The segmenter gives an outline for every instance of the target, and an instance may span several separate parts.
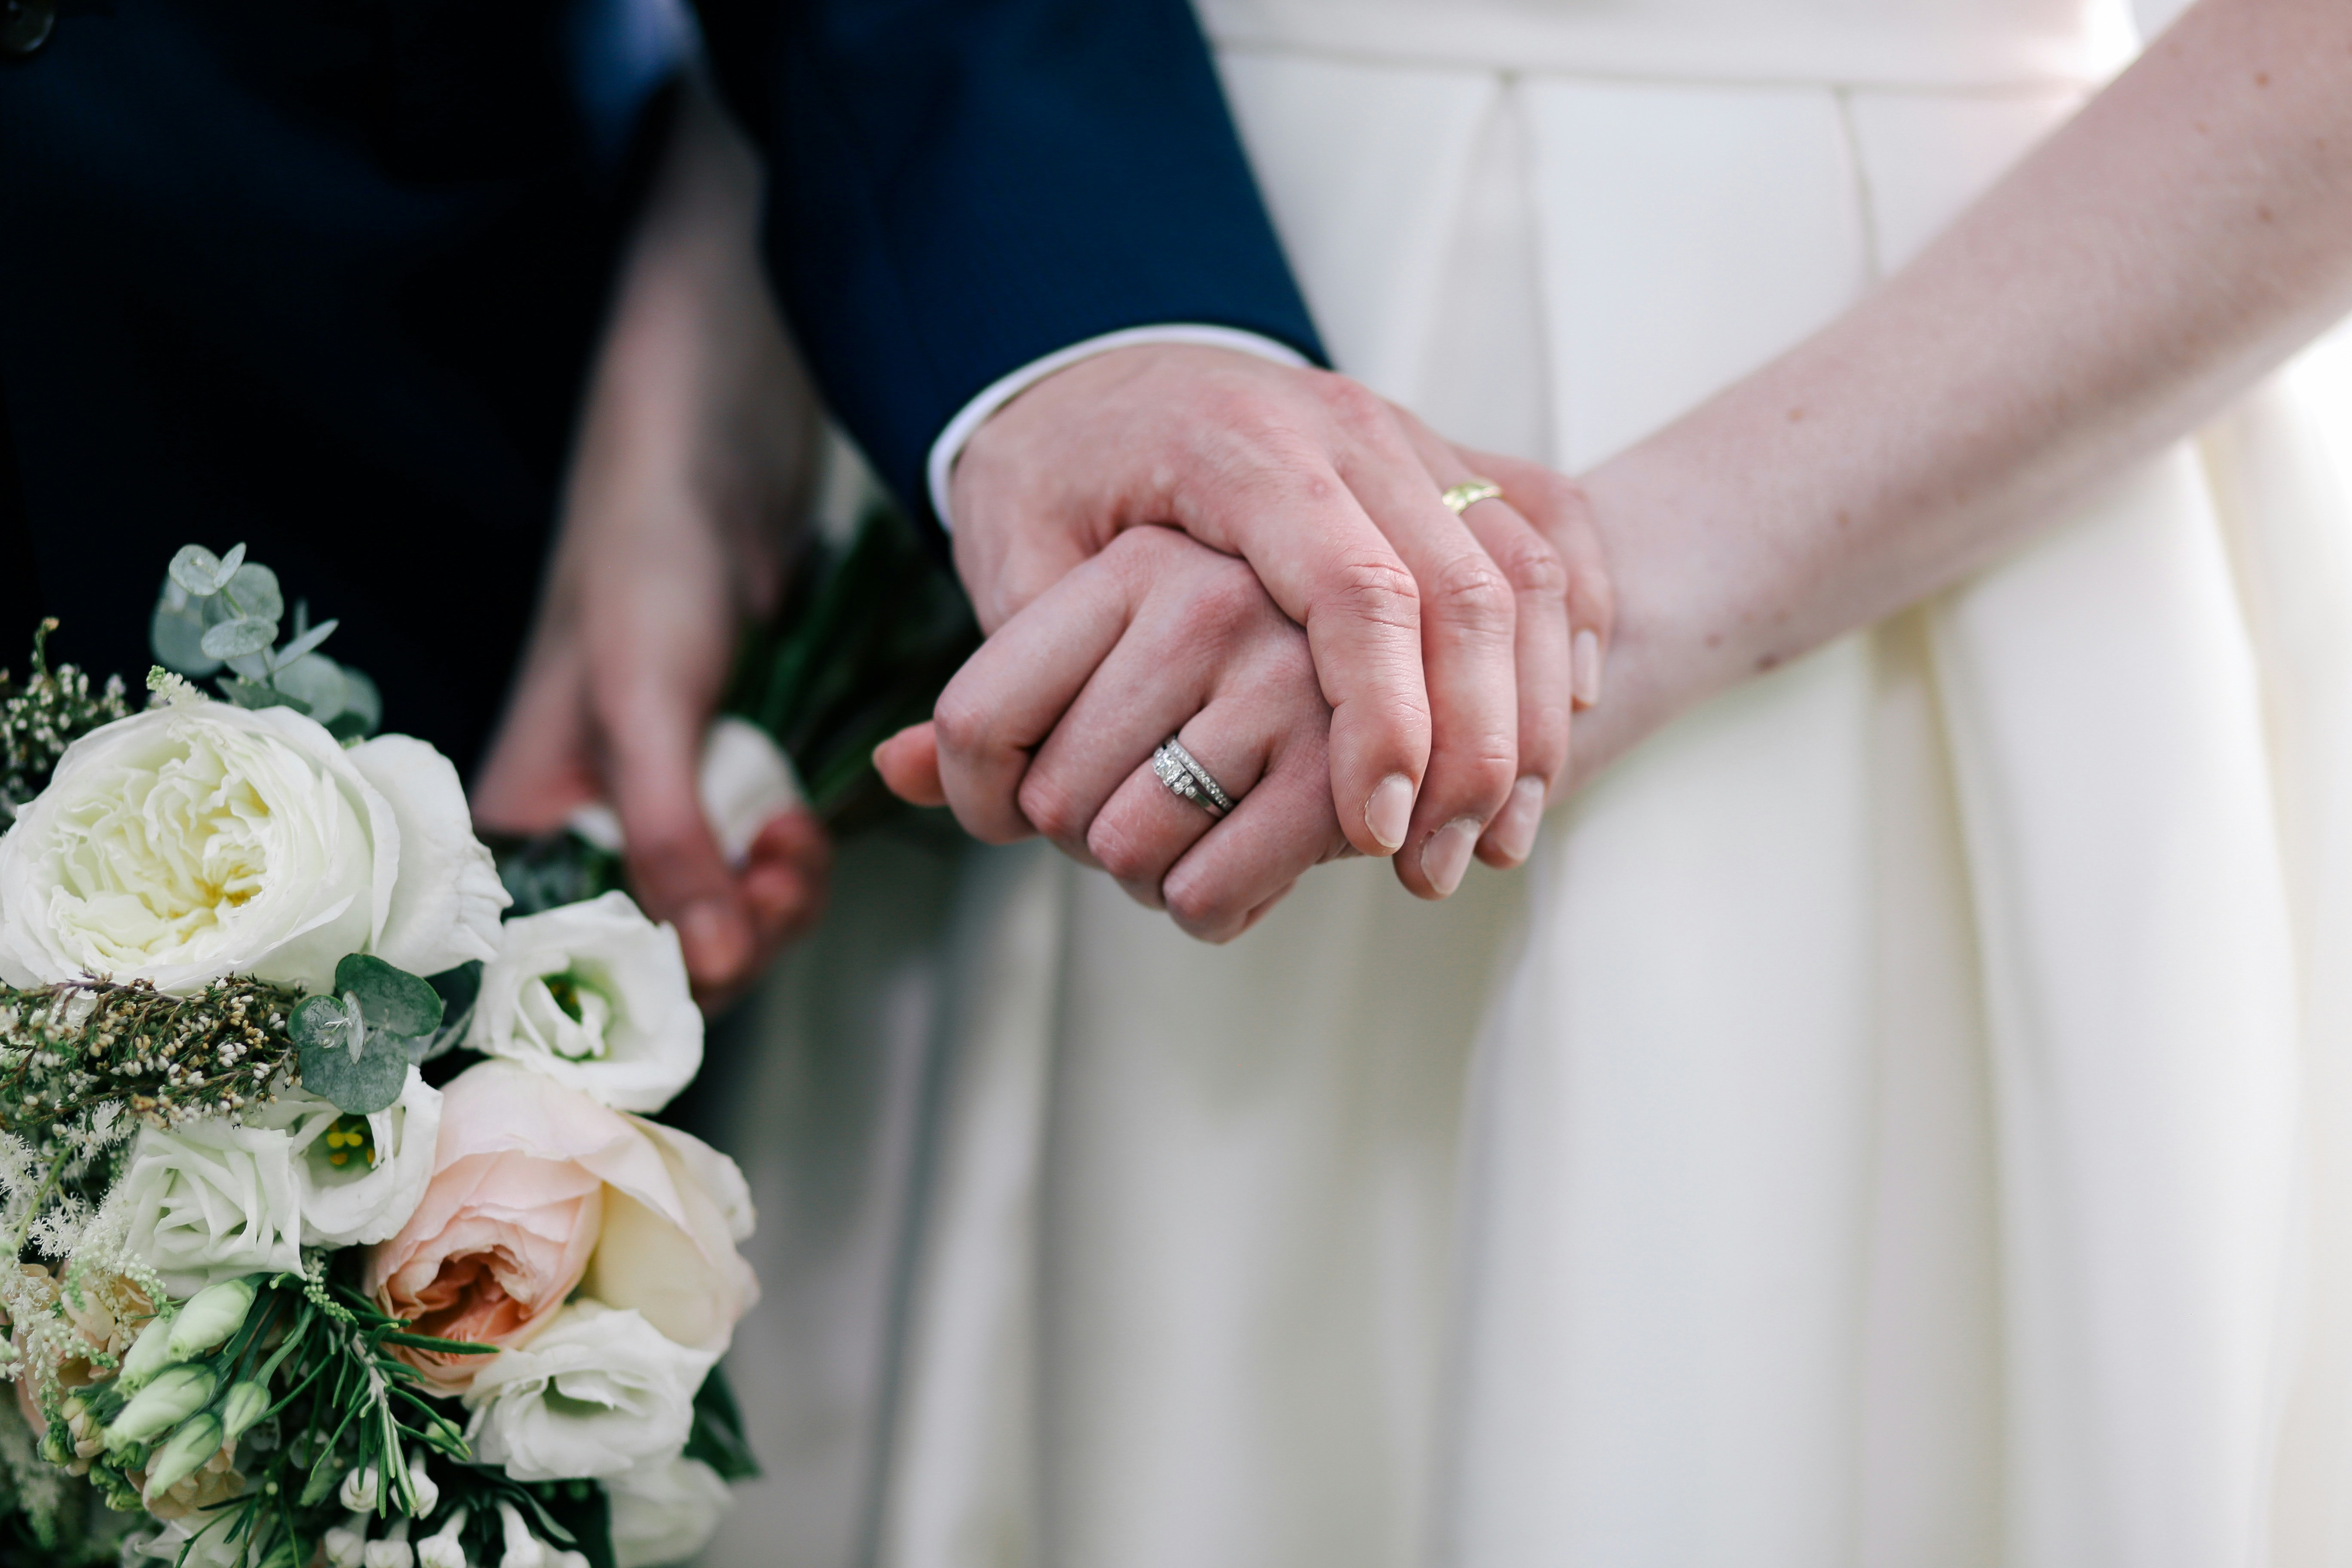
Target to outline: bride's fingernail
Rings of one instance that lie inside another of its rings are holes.
[[[1483,826],[1476,818],[1457,818],[1437,830],[1425,844],[1422,858],[1422,870],[1439,897],[1449,896],[1461,883]]]
[[[1392,852],[1402,845],[1410,825],[1414,795],[1413,785],[1403,774],[1391,774],[1375,789],[1365,809],[1364,818],[1367,830],[1385,852]]]
[[[1544,807],[1545,785],[1541,779],[1530,776],[1518,779],[1506,805],[1490,826],[1489,837],[1496,851],[1516,863],[1523,862],[1532,851]]]
[[[1586,707],[1596,705],[1601,696],[1602,667],[1599,639],[1595,632],[1586,629],[1576,633],[1572,640],[1571,656],[1571,694],[1576,701]]]

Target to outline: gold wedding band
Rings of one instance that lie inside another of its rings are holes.
[[[1446,489],[1441,498],[1444,504],[1458,517],[1470,506],[1485,500],[1500,499],[1504,493],[1502,488],[1491,479],[1475,479]]]

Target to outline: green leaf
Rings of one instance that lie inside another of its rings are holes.
[[[341,668],[347,682],[346,710],[359,717],[363,724],[362,735],[373,734],[383,723],[383,706],[380,693],[373,680],[362,672],[345,663]]]
[[[371,1027],[363,1000],[349,991],[342,996],[314,995],[304,999],[289,1015],[289,1033],[296,1042],[303,1086],[349,1114],[368,1114],[394,1103],[404,1089],[411,1058],[404,1036]]]
[[[201,613],[184,601],[175,606],[168,596],[159,599],[151,620],[151,647],[158,661],[184,675],[197,678],[207,676],[221,668],[221,661],[205,654],[200,645],[205,629]]]
[[[206,629],[202,636],[199,646],[205,656],[223,660],[262,652],[269,648],[277,637],[278,625],[275,619],[239,617],[221,622]]]
[[[338,965],[335,982],[337,991],[346,996],[355,996],[371,1031],[381,1030],[404,1037],[429,1036],[439,1025],[445,1009],[441,995],[429,982],[370,954],[355,953],[344,957]]]
[[[404,1042],[398,1037],[368,1031],[361,1056],[356,1060],[341,1046],[322,1048],[305,1044],[299,1049],[302,1087],[327,1100],[347,1114],[364,1115],[386,1109],[401,1097],[412,1064]]]
[[[237,707],[257,710],[278,706],[299,706],[295,700],[266,684],[242,679],[226,679],[217,683],[221,693]]]
[[[426,978],[444,1002],[443,1021],[419,1059],[428,1059],[462,1044],[468,1030],[480,988],[484,965],[481,960],[474,960]]]
[[[245,546],[239,542],[225,559],[198,544],[184,545],[174,556],[168,569],[170,578],[189,595],[199,599],[212,596],[227,584],[244,561]]]
[[[341,668],[331,660],[312,653],[280,664],[269,679],[272,686],[305,710],[311,718],[326,724],[345,710],[348,686]]]
[[[340,620],[331,618],[316,626],[305,628],[299,620],[296,637],[274,655],[274,661],[280,668],[292,664],[313,652],[339,627]]]
[[[714,1366],[698,1389],[693,1401],[694,1419],[684,1456],[708,1465],[728,1482],[756,1479],[762,1473],[744,1432],[740,1413],[721,1363]]]
[[[285,607],[278,579],[272,569],[256,563],[246,563],[236,568],[220,595],[239,616],[277,622],[283,618]]]
[[[364,1016],[352,999],[328,995],[313,995],[298,1004],[289,1016],[289,1031],[299,1050],[341,1051],[355,1060],[363,1053],[366,1032]]]

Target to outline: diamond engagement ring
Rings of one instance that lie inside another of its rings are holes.
[[[1173,794],[1204,810],[1214,820],[1233,810],[1234,801],[1203,766],[1172,733],[1153,754],[1150,765],[1157,777]]]
[[[1470,506],[1484,500],[1501,499],[1504,493],[1502,488],[1491,479],[1475,479],[1449,488],[1441,496],[1442,502],[1458,517]]]

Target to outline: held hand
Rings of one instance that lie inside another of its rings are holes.
[[[1331,712],[1319,692],[1306,635],[1270,600],[1250,567],[1164,527],[1126,531],[1001,626],[941,695],[935,722],[906,731],[877,750],[877,762],[894,790],[913,800],[951,805],[964,827],[984,840],[1007,843],[1040,830],[1073,857],[1108,869],[1141,903],[1167,910],[1191,935],[1222,942],[1249,929],[1308,868],[1349,850],[1332,806],[1327,736]],[[1174,733],[1237,804],[1222,820],[1172,793],[1145,764],[1155,749]]]
[[[545,599],[515,692],[472,797],[484,826],[530,834],[560,826],[578,805],[607,799],[621,817],[632,889],[650,916],[676,922],[698,999],[715,1008],[746,989],[782,943],[813,922],[823,905],[831,854],[821,829],[804,810],[777,816],[759,833],[741,866],[727,865],[698,798],[698,761],[743,624],[774,608],[788,530],[813,439],[814,405],[765,297],[751,232],[758,188],[748,153],[705,98],[690,95],[628,265],[617,307],[593,375]]]
[[[1479,470],[1407,415],[1347,379],[1213,348],[1158,344],[1108,352],[1049,376],[995,414],[971,439],[951,481],[957,562],[985,629],[992,631],[1125,530],[1156,522],[1179,526],[1202,543],[1247,562],[1280,609],[1305,628],[1321,692],[1331,706],[1329,795],[1345,839],[1361,853],[1395,856],[1399,879],[1422,897],[1444,897],[1458,884],[1475,846],[1492,863],[1514,864],[1530,849],[1540,804],[1562,780],[1574,693],[1569,600],[1571,580],[1558,546],[1516,509],[1517,489],[1454,515],[1440,497]]]

